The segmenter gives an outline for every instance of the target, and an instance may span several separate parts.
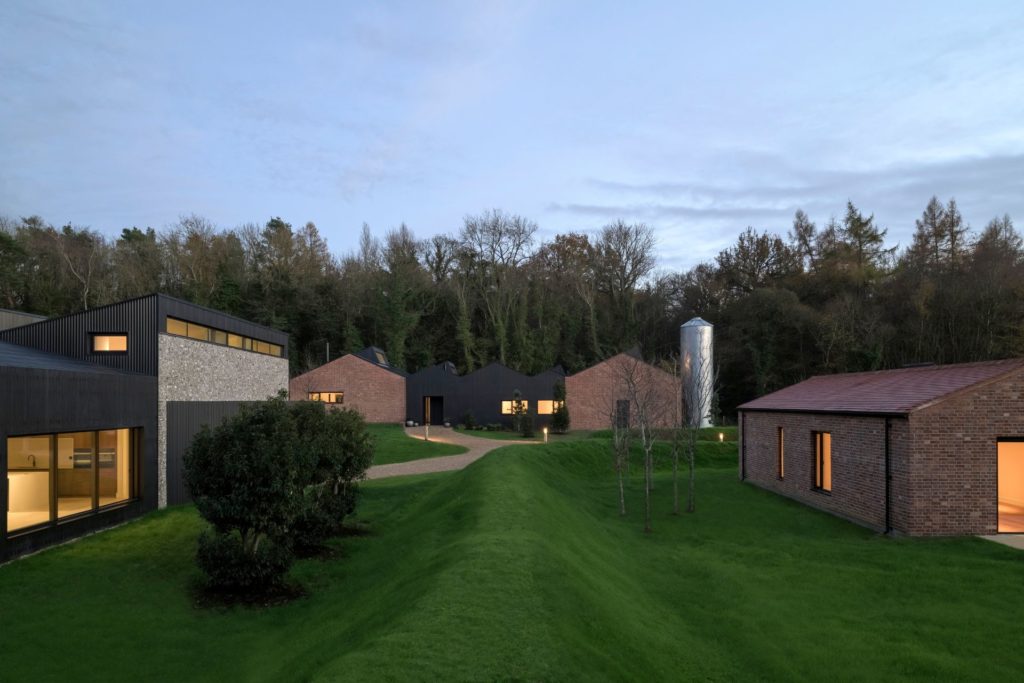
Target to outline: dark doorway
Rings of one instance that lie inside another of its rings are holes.
[[[444,400],[443,396],[423,396],[423,424],[438,425],[444,424]]]

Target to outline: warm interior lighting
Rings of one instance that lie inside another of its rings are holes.
[[[219,345],[254,351],[261,354],[282,357],[284,348],[280,345],[266,342],[181,320],[167,316],[166,323],[166,329],[168,334],[209,342]]]
[[[320,401],[332,404],[344,404],[344,392],[308,392],[308,400],[315,401]]]
[[[785,463],[784,440],[784,429],[780,426],[778,429],[778,459],[777,466],[779,479],[783,479],[785,475]]]
[[[518,402],[509,400],[511,401],[501,401],[501,414],[506,415],[512,415],[514,405]],[[523,413],[528,412],[528,406],[529,402],[526,400],[520,400],[518,403]]]
[[[101,335],[97,334],[92,336],[92,351],[97,353],[120,352],[127,352],[127,335]]]
[[[999,442],[997,446],[998,450],[998,531],[1004,533],[1024,533],[1024,442]]]
[[[7,530],[12,531],[54,522],[54,511],[59,519],[128,500],[133,497],[134,462],[132,429],[108,430],[7,438],[9,495],[7,515]]]
[[[831,435],[827,432],[814,432],[815,454],[815,487],[824,491],[832,491],[831,445]]]

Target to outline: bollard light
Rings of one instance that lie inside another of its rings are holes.
[[[424,439],[425,441],[429,441],[429,424],[425,424]]]
[[[720,442],[724,442],[724,433],[721,433],[721,432],[717,435],[719,436],[719,440]]]
[[[548,428],[544,427],[542,431],[543,431],[543,439],[544,443],[548,443]]]

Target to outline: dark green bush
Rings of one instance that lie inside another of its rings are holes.
[[[270,537],[264,536],[255,541],[255,545],[250,548],[237,532],[222,533],[214,531],[204,531],[199,538],[197,557],[198,566],[206,574],[209,586],[215,590],[240,593],[259,592],[282,585],[294,557],[288,545],[275,542]]]
[[[186,480],[199,513],[214,527],[200,541],[198,561],[214,589],[251,592],[280,585],[292,561],[294,546],[303,551],[321,545],[325,539],[339,532],[345,517],[353,511],[357,495],[356,481],[363,477],[373,458],[373,445],[361,416],[349,410],[329,411],[319,402],[290,403],[280,397],[246,407],[214,429],[203,427],[185,454]]]
[[[555,405],[551,421],[552,432],[562,434],[568,432],[570,425],[570,416],[565,402],[566,398],[566,392],[564,382],[558,380],[553,387],[553,397]]]
[[[476,422],[472,412],[467,410],[463,416],[462,422],[465,428],[471,430],[476,427]]]

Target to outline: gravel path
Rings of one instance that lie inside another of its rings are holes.
[[[458,444],[469,449],[466,453],[455,455],[420,459],[401,463],[373,466],[367,471],[367,478],[372,479],[458,470],[467,466],[494,449],[513,444],[536,444],[538,441],[499,440],[473,436],[444,427],[432,426],[430,430],[430,441]],[[424,439],[424,427],[405,427],[405,433],[412,438]]]

